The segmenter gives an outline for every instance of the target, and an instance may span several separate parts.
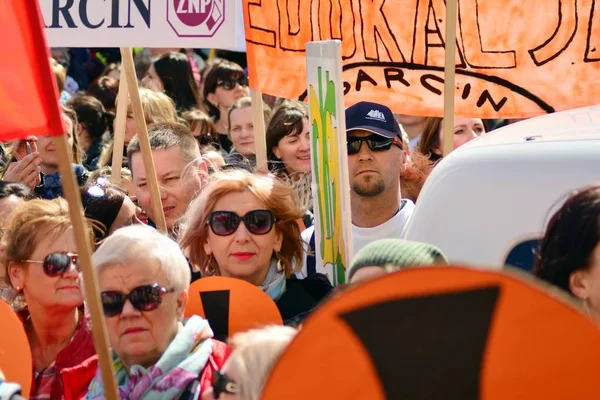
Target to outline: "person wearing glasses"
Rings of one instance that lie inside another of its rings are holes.
[[[259,329],[255,329],[233,335],[229,342],[234,348],[233,352],[221,370],[216,372],[210,389],[204,395],[202,400],[259,400],[264,385],[276,361],[296,335],[298,331],[292,327],[272,325]]]
[[[66,391],[70,390],[72,386],[67,370],[75,366],[84,377],[89,370],[84,361],[95,354],[90,324],[86,318],[82,306],[84,301],[81,291],[77,251],[67,203],[63,198],[52,200],[31,200],[20,205],[13,213],[3,239],[6,247],[6,259],[5,263],[7,283],[24,297],[26,307],[18,313],[23,322],[32,352],[33,370],[31,398],[40,399],[61,399]],[[88,228],[90,239],[93,232]]]
[[[379,239],[392,238],[401,238],[415,206],[411,200],[402,198],[399,174],[406,168],[407,154],[404,148],[401,130],[390,109],[384,105],[368,102],[359,102],[345,111],[346,123],[348,162],[350,185],[353,249],[355,253],[371,242]],[[317,272],[328,272],[321,264],[317,266],[314,254],[315,242],[313,225],[302,233],[302,238],[314,250],[306,258],[302,270],[296,275],[301,278],[313,275]]]
[[[98,278],[98,283],[110,344],[113,350],[113,364],[121,399],[196,399],[211,386],[214,375],[223,365],[231,351],[227,345],[212,338],[213,334],[207,320],[195,315],[184,321],[184,312],[189,296],[190,270],[186,259],[176,242],[148,226],[134,225],[119,230],[105,240],[93,255],[92,263]],[[84,399],[105,399],[105,392],[97,357],[87,361],[96,366],[97,370]]]
[[[230,153],[232,146],[232,142],[228,139],[229,128],[228,119],[229,111],[236,101],[249,95],[248,83],[248,79],[243,69],[237,64],[227,61],[222,61],[211,68],[204,81],[203,92],[203,98],[205,103],[208,108],[209,114],[213,119],[219,136],[219,140],[221,147],[225,153]]]
[[[286,324],[294,323],[315,308],[330,292],[332,288],[326,277],[317,273],[312,279],[302,280],[294,279],[293,274],[302,261],[303,251],[298,221],[305,213],[292,186],[273,175],[256,175],[240,169],[232,169],[213,174],[199,196],[190,206],[184,218],[184,224],[179,244],[194,266],[199,268],[203,277],[216,275],[241,279],[262,289],[276,304]]]

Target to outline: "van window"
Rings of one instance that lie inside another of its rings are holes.
[[[536,238],[537,239],[530,239],[519,243],[510,250],[505,261],[505,265],[507,265],[531,272],[535,261],[535,256],[538,250],[540,239]]]

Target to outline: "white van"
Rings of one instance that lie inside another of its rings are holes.
[[[522,121],[494,131],[470,142],[454,151],[436,166],[423,188],[405,235],[406,239],[427,242],[439,246],[451,262],[467,265],[502,268],[506,263],[529,271],[534,261],[534,252],[550,217],[574,189],[600,182],[600,106],[592,106],[542,116]]]

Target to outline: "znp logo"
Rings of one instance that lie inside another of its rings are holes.
[[[225,18],[225,0],[167,0],[167,21],[179,37],[212,37],[224,22]]]

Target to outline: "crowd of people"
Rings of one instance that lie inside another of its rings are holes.
[[[106,323],[121,398],[220,399],[258,399],[273,364],[301,327],[304,319],[345,286],[354,285],[404,267],[450,263],[441,250],[429,244],[401,240],[424,182],[442,157],[442,119],[395,114],[384,104],[361,102],[346,109],[347,146],[354,256],[349,265],[348,282],[337,286],[332,272],[317,266],[311,186],[310,122],[306,103],[265,96],[263,105],[269,172],[257,172],[252,109],[247,73],[238,63],[220,58],[206,60],[191,49],[147,49],[136,54],[136,68],[140,83],[139,91],[168,232],[166,236],[155,229],[156,216],[132,108],[128,102],[121,179],[112,180],[111,171],[120,70],[118,59],[102,65],[102,52],[86,50],[87,63],[69,64],[75,53],[68,49],[53,49],[51,65],[56,77],[61,113],[81,194]],[[41,136],[0,144],[0,298],[13,308],[21,320],[31,348],[33,366],[31,399],[101,399],[105,394],[82,287],[76,244],[67,202],[62,198],[62,185],[53,138]],[[600,318],[600,187],[590,187],[574,193],[552,217],[540,245],[534,274],[572,296],[593,318]],[[243,280],[259,288],[275,302],[285,326],[270,326],[236,334],[225,343],[215,339],[208,321],[199,316],[184,318],[191,282],[215,275]],[[455,117],[454,149],[508,121]]]

